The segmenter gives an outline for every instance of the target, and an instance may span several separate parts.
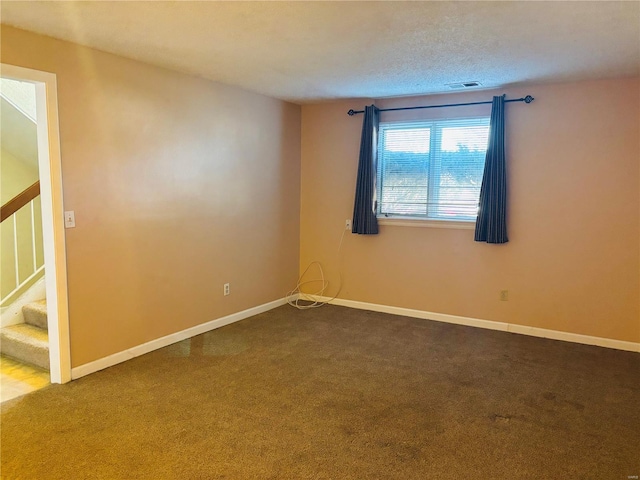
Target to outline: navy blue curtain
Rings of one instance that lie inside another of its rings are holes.
[[[507,191],[504,128],[504,96],[493,96],[490,124],[489,138],[479,200],[479,210],[475,230],[475,241],[499,244],[508,242],[506,223],[506,201]]]
[[[377,141],[379,124],[379,109],[372,105],[365,107],[362,131],[357,179],[352,226],[352,233],[371,235],[378,234],[378,225],[376,215],[376,184]]]

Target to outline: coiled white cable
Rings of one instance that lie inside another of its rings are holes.
[[[347,230],[345,229],[342,233],[338,248],[339,274],[339,284],[338,289],[334,296],[329,299],[325,299],[324,294],[329,284],[325,279],[323,270],[320,262],[314,261],[309,264],[299,278],[296,287],[291,291],[287,293],[286,298],[288,304],[297,309],[303,310],[320,307],[336,299],[340,292],[342,287],[342,260],[341,253],[344,237]],[[311,280],[303,281],[305,276],[314,265],[317,266],[320,278]],[[305,293],[301,291],[302,286],[312,284],[320,284],[320,288],[313,293]],[[311,303],[299,303],[302,301]]]

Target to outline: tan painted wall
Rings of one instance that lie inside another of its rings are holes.
[[[10,152],[3,148],[0,148],[0,201],[3,205],[38,180],[38,171],[37,167],[17,157]],[[34,137],[33,141],[38,141]]]
[[[244,91],[173,72],[79,46],[2,26],[2,62],[57,74],[63,181],[65,209],[75,210],[77,228],[66,231],[72,366],[78,366],[174,332],[283,297],[297,280],[299,256],[300,107]],[[230,281],[232,295],[223,298],[222,284]]]
[[[379,236],[347,235],[343,247],[343,286],[341,298],[636,342],[640,341],[640,187],[640,83],[638,78],[590,82],[544,85],[504,90],[509,99],[531,94],[537,99],[531,104],[508,104],[506,111],[509,191],[509,244],[490,245],[473,242],[473,230],[381,226]],[[302,106],[301,271],[311,260],[321,260],[332,283],[328,293],[334,295],[338,277],[337,247],[345,219],[351,218],[362,116],[350,117],[345,114],[349,108],[362,109],[369,100]],[[379,107],[488,100],[496,91],[377,101]],[[422,110],[422,117],[489,114],[490,106],[461,109]],[[499,290],[509,289],[509,302],[499,302]],[[382,121],[400,117],[400,113],[382,115]]]

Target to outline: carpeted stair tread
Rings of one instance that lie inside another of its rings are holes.
[[[38,327],[42,329],[47,329],[47,309],[46,300],[41,300],[39,301],[32,302],[22,307],[22,312],[24,317],[25,323]]]
[[[49,358],[48,335],[46,330],[27,324],[18,324],[0,329],[0,347],[2,354],[16,359],[22,362],[34,365],[49,370]]]

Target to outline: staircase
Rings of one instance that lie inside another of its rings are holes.
[[[47,327],[47,319],[46,300],[29,303],[21,308],[25,323],[5,327],[0,330],[0,350],[2,354],[15,359],[22,363],[33,365],[49,371],[49,349]]]

